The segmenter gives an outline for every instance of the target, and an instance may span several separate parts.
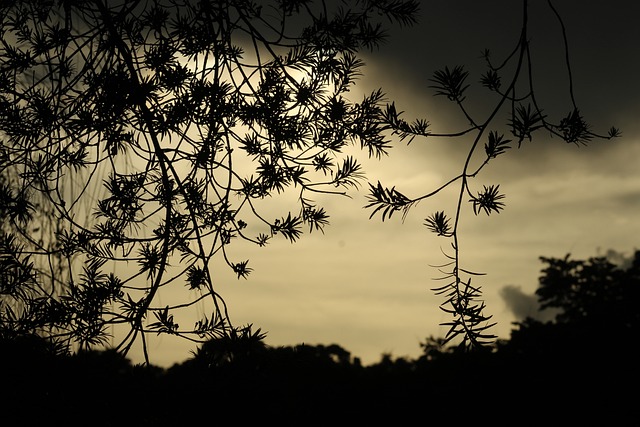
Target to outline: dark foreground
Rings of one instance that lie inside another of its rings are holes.
[[[638,381],[636,352],[621,346],[615,351],[593,344],[590,352],[567,343],[535,348],[503,346],[490,352],[464,354],[453,351],[426,351],[424,356],[416,360],[381,358],[379,363],[365,367],[339,346],[301,346],[277,348],[259,345],[248,348],[237,347],[230,353],[212,347],[201,349],[190,359],[169,369],[147,366],[135,366],[112,351],[86,352],[71,356],[55,356],[38,340],[23,339],[1,342],[1,401],[3,426],[189,426],[238,425],[322,426],[429,425],[444,423],[451,425],[512,425],[516,426],[577,425],[632,425],[638,421]]]

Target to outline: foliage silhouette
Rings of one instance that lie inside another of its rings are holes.
[[[364,63],[357,56],[358,50],[376,48],[385,38],[385,25],[414,23],[417,1],[347,1],[338,8],[316,1],[183,1],[45,1],[21,0],[0,6],[0,139],[0,216],[3,220],[0,236],[0,337],[37,333],[63,345],[86,349],[105,344],[115,327],[122,333],[115,347],[124,355],[139,341],[148,363],[147,334],[174,334],[197,342],[244,333],[231,323],[223,297],[218,293],[212,269],[215,259],[223,262],[241,279],[253,272],[250,262],[228,248],[240,240],[263,246],[276,237],[295,242],[307,226],[310,232],[324,230],[330,215],[314,199],[317,194],[346,195],[347,190],[359,186],[364,176],[359,161],[343,152],[348,145],[357,144],[370,156],[385,156],[390,142],[384,134],[382,90],[377,90],[355,103],[348,94]],[[184,287],[198,296],[170,305],[160,304],[160,295],[167,289]],[[208,313],[190,327],[179,321],[181,313],[204,303]],[[279,197],[282,214],[266,208],[265,199]]]
[[[570,144],[585,145],[595,138],[612,139],[620,134],[613,126],[606,135],[594,132],[582,116],[574,98],[570,63],[566,61],[570,101],[567,115],[552,121],[536,99],[528,34],[528,1],[522,0],[522,29],[513,52],[497,63],[488,50],[483,54],[487,69],[478,82],[495,97],[484,118],[473,117],[466,107],[469,73],[462,65],[436,71],[431,80],[435,94],[454,103],[470,126],[455,133],[432,132],[427,119],[407,123],[379,89],[356,103],[347,96],[363,65],[356,53],[375,47],[385,38],[385,23],[414,24],[418,1],[347,1],[344,7],[333,8],[321,1],[203,1],[39,2],[24,0],[1,6],[0,131],[0,217],[4,219],[0,236],[0,337],[36,334],[49,337],[58,348],[75,346],[87,349],[107,343],[115,327],[123,334],[116,347],[125,356],[138,341],[148,363],[147,334],[171,334],[199,342],[254,334],[249,327],[233,326],[224,300],[217,290],[212,265],[220,259],[240,280],[253,272],[250,262],[231,250],[240,240],[263,246],[278,236],[294,243],[305,230],[322,232],[330,216],[314,198],[318,194],[342,195],[361,184],[365,176],[357,159],[342,152],[349,144],[357,144],[370,156],[385,156],[393,137],[411,142],[418,138],[444,137],[469,139],[469,150],[460,171],[440,187],[413,198],[392,187],[369,183],[370,218],[381,212],[383,222],[399,211],[404,218],[415,205],[453,186],[458,195],[454,216],[441,209],[424,219],[427,229],[450,241],[451,249],[440,268],[444,285],[433,290],[444,298],[441,308],[451,316],[445,341],[459,339],[465,349],[493,343],[491,316],[486,314],[481,289],[471,278],[480,275],[462,267],[460,230],[464,200],[469,202],[475,215],[499,213],[506,205],[498,183],[473,189],[471,183],[490,162],[544,130]],[[178,288],[193,296],[169,306],[160,302],[163,291]],[[181,314],[204,303],[209,313],[185,328]],[[264,202],[278,196],[284,211],[273,213]],[[561,41],[567,48],[565,27],[551,0],[548,5],[562,27]],[[496,123],[505,110],[506,123]]]
[[[567,143],[586,145],[593,139],[610,139],[620,135],[619,130],[612,126],[606,134],[595,133],[582,116],[574,98],[572,72],[569,61],[567,37],[563,21],[551,0],[546,2],[561,27],[560,41],[564,47],[566,60],[565,68],[570,102],[568,115],[554,120],[546,115],[537,97],[538,88],[532,70],[532,45],[529,35],[528,0],[522,0],[521,31],[515,43],[515,47],[506,58],[496,61],[488,49],[482,54],[487,70],[478,81],[488,92],[482,116],[471,114],[467,106],[467,94],[469,74],[462,65],[435,71],[431,80],[435,95],[443,97],[456,105],[468,126],[456,132],[444,133],[433,131],[428,120],[418,119],[411,123],[405,121],[393,102],[384,111],[384,121],[396,136],[411,143],[417,139],[453,138],[456,144],[466,143],[468,148],[466,159],[453,176],[440,186],[419,196],[408,196],[395,187],[389,188],[380,183],[369,184],[368,207],[372,209],[371,218],[381,211],[382,221],[401,211],[403,220],[420,201],[432,198],[448,189],[452,190],[457,201],[452,215],[440,210],[428,216],[424,223],[428,230],[449,240],[451,246],[450,251],[444,251],[445,263],[436,267],[442,272],[443,285],[433,290],[445,299],[440,308],[451,316],[451,320],[443,323],[448,329],[445,339],[456,341],[466,349],[492,343],[496,337],[490,332],[492,315],[486,314],[481,288],[471,279],[482,274],[464,269],[461,259],[462,247],[460,228],[465,200],[472,205],[474,215],[499,213],[505,206],[499,184],[482,185],[482,190],[473,190],[472,182],[486,166],[515,145],[519,147],[525,140],[530,141],[542,131]],[[514,139],[507,138],[504,132],[510,132]],[[505,113],[507,117],[506,123],[500,121]]]
[[[543,269],[539,287],[536,292],[540,303],[541,310],[555,309],[559,311],[552,322],[543,322],[530,318],[516,324],[517,328],[512,333],[510,348],[517,348],[521,344],[534,346],[526,349],[526,353],[558,351],[562,349],[587,353],[591,352],[608,351],[607,346],[599,350],[593,343],[593,336],[606,336],[610,342],[616,342],[619,349],[633,350],[632,346],[626,344],[628,337],[633,336],[640,325],[640,314],[634,308],[634,302],[640,293],[640,251],[636,251],[628,267],[620,266],[613,263],[606,257],[593,257],[586,260],[572,260],[569,255],[559,259],[542,257],[541,259],[547,266]]]

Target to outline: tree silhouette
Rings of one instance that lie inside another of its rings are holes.
[[[178,335],[196,341],[242,333],[231,323],[223,297],[217,292],[211,262],[220,258],[241,279],[253,271],[248,260],[228,249],[240,239],[262,246],[277,237],[294,242],[304,230],[323,231],[330,215],[313,198],[319,194],[344,195],[364,179],[358,160],[342,152],[348,145],[357,144],[370,156],[383,156],[391,143],[385,135],[383,92],[378,90],[355,102],[347,96],[363,64],[356,54],[362,49],[375,48],[385,37],[385,24],[413,24],[418,3],[412,0],[346,1],[338,8],[324,2],[279,0],[263,1],[47,1],[20,0],[0,6],[0,139],[0,217],[4,218],[0,238],[0,334],[5,337],[37,333],[65,345],[86,348],[105,343],[114,327],[125,331],[116,348],[125,355],[133,344],[140,341],[148,363],[147,333]],[[178,323],[179,313],[207,300],[209,313],[188,328]],[[169,305],[161,304],[159,296],[166,288],[185,289],[199,296]],[[279,213],[263,208],[266,198],[279,197]]]
[[[634,302],[640,293],[640,252],[636,251],[629,266],[625,267],[614,264],[605,257],[593,257],[586,260],[572,260],[569,254],[563,258],[551,258],[541,257],[541,261],[547,265],[543,270],[536,293],[540,303],[540,310],[553,309],[559,310],[553,321],[544,322],[529,318],[517,323],[509,345],[512,348],[526,347],[526,353],[569,351],[573,353],[591,353],[599,351],[593,344],[594,337],[607,337],[608,342],[615,342],[617,346],[626,346],[629,337],[635,334],[640,324],[640,316],[634,308]],[[604,346],[603,350],[608,352],[610,348]]]
[[[503,374],[503,385],[516,370],[522,386],[521,398],[529,398],[536,403],[536,417],[541,421],[549,415],[560,422],[585,423],[603,417],[617,424],[637,416],[634,390],[639,380],[634,339],[639,327],[638,311],[633,307],[640,288],[639,264],[640,253],[636,251],[629,266],[619,266],[602,257],[595,257],[584,260],[571,259],[569,255],[562,258],[541,258],[544,265],[536,293],[542,310],[555,309],[557,313],[554,320],[545,322],[529,318],[515,324],[509,340],[499,343],[496,354],[497,364],[509,371]]]
[[[250,261],[229,248],[240,240],[263,246],[276,237],[295,242],[305,231],[322,231],[330,216],[316,199],[319,194],[343,195],[363,182],[365,175],[357,159],[343,152],[352,143],[376,158],[386,154],[393,138],[410,142],[420,138],[445,137],[468,141],[467,157],[457,172],[441,186],[414,197],[380,183],[369,185],[369,208],[385,220],[400,211],[404,217],[418,203],[453,187],[457,201],[452,215],[442,208],[426,218],[423,225],[452,244],[440,269],[444,285],[434,290],[444,298],[441,308],[452,316],[445,340],[460,339],[463,347],[481,346],[493,340],[480,286],[470,280],[478,274],[462,266],[460,226],[465,201],[475,215],[499,213],[505,205],[499,184],[471,185],[490,162],[543,131],[570,144],[585,145],[595,138],[613,138],[620,134],[614,126],[605,134],[595,132],[582,116],[574,98],[565,27],[551,0],[546,3],[558,20],[560,36],[566,50],[569,104],[565,116],[550,119],[537,99],[528,29],[528,0],[522,0],[522,30],[511,53],[496,62],[487,49],[483,55],[487,67],[479,82],[493,98],[481,118],[466,108],[469,73],[460,65],[435,71],[432,81],[435,94],[455,104],[470,126],[453,133],[434,132],[426,119],[407,122],[380,89],[354,102],[348,94],[363,65],[357,54],[382,43],[388,23],[413,24],[419,3],[414,0],[348,0],[338,6],[322,1],[287,0],[243,1],[48,1],[22,0],[0,6],[0,139],[0,217],[4,219],[0,236],[0,334],[4,337],[34,334],[46,336],[61,346],[87,348],[106,343],[114,327],[123,333],[115,347],[124,355],[139,341],[148,363],[147,334],[170,334],[196,341],[252,335],[250,328],[234,326],[215,280],[212,263],[219,259],[241,279],[252,273]],[[206,302],[208,313],[186,328],[181,313]],[[181,288],[186,298],[169,305],[161,302],[163,291]],[[277,197],[278,213],[265,201]]]
[[[410,123],[404,120],[393,102],[384,111],[384,120],[398,138],[412,143],[415,139],[446,138],[455,139],[455,145],[466,144],[467,150],[466,158],[457,171],[439,187],[428,190],[421,196],[408,196],[398,189],[380,184],[370,184],[367,207],[373,209],[370,218],[381,212],[382,222],[401,211],[403,220],[419,202],[451,189],[457,201],[452,214],[440,209],[423,220],[428,230],[449,240],[451,248],[443,253],[447,261],[437,267],[442,274],[438,279],[445,283],[433,290],[445,299],[440,308],[451,316],[451,320],[443,323],[448,329],[446,341],[456,339],[465,349],[492,343],[495,337],[490,331],[492,315],[486,315],[481,286],[471,279],[484,274],[465,269],[461,260],[462,247],[460,228],[465,203],[469,203],[474,215],[499,213],[505,206],[505,195],[501,192],[499,184],[482,184],[482,189],[472,184],[486,166],[515,146],[519,147],[544,131],[549,135],[567,143],[582,146],[597,138],[610,139],[620,135],[619,130],[612,126],[606,134],[596,133],[582,116],[574,96],[566,30],[563,21],[551,0],[546,2],[559,24],[559,40],[564,47],[566,62],[564,69],[567,75],[557,77],[568,78],[567,94],[570,100],[565,117],[552,118],[546,114],[536,95],[538,88],[533,69],[529,32],[528,1],[522,0],[521,31],[511,52],[504,58],[495,59],[487,49],[482,54],[487,69],[479,78],[479,84],[488,91],[483,97],[486,105],[480,114],[473,114],[467,106],[468,72],[462,66],[446,67],[435,72],[431,80],[435,94],[456,105],[468,126],[455,132],[445,133],[432,130],[428,119],[418,119]],[[501,121],[506,115],[506,122]]]

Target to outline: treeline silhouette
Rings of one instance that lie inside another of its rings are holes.
[[[260,330],[247,329],[207,342],[197,349],[189,359],[166,370],[152,365],[135,365],[112,350],[79,352],[70,356],[38,336],[1,337],[3,425],[157,426],[162,425],[249,425],[266,422],[282,425],[405,425],[444,422],[456,425],[485,421],[501,425],[598,425],[600,419],[608,425],[627,425],[637,421],[637,387],[638,375],[636,342],[640,314],[636,306],[640,281],[640,252],[636,252],[628,266],[616,266],[603,257],[584,260],[541,258],[545,264],[537,293],[541,310],[557,309],[554,321],[543,322],[530,318],[514,324],[511,337],[483,350],[469,351],[445,344],[445,339],[430,337],[420,345],[424,353],[416,359],[396,358],[383,354],[379,362],[366,366],[339,345],[268,346]]]

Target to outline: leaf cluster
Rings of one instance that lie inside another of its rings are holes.
[[[489,186],[483,186],[483,191],[479,192],[478,193],[477,197],[474,197],[470,200],[473,205],[473,210],[476,215],[481,211],[484,211],[488,216],[493,212],[499,213],[504,207],[504,203],[499,200],[506,198],[504,194],[499,194],[499,185],[495,186],[491,185]]]
[[[492,316],[483,314],[486,308],[485,302],[481,299],[482,295],[481,287],[472,285],[471,280],[473,276],[481,276],[482,274],[463,269],[459,265],[458,259],[454,256],[445,254],[448,260],[446,264],[438,266],[439,271],[445,274],[437,280],[447,281],[445,285],[433,288],[434,293],[443,297],[445,301],[441,304],[440,309],[451,316],[451,320],[440,324],[448,328],[443,340],[442,346],[453,340],[458,341],[458,345],[464,349],[473,349],[492,344],[496,336],[488,331],[496,324],[490,322]],[[466,278],[462,279],[462,274],[467,274]]]
[[[393,187],[389,189],[382,186],[382,185],[379,181],[377,185],[369,184],[370,188],[370,193],[367,197],[369,202],[364,208],[371,208],[375,207],[369,218],[370,220],[378,211],[382,212],[382,222],[386,219],[390,219],[394,212],[403,211],[403,217],[409,209],[411,202],[408,198]]]
[[[464,93],[469,86],[470,85],[465,83],[469,73],[461,66],[456,66],[450,70],[448,66],[441,70],[435,71],[432,80],[435,84],[429,87],[435,88],[435,96],[445,96],[449,101],[453,101],[459,103],[463,102],[465,99]]]
[[[382,157],[390,147],[382,117],[384,96],[381,89],[352,100],[350,90],[361,73],[360,50],[378,47],[389,23],[413,24],[419,3],[412,0],[346,1],[337,8],[320,1],[191,1],[153,0],[145,2],[35,2],[22,0],[0,5],[0,212],[2,236],[0,314],[1,328],[45,335],[73,346],[89,347],[104,343],[114,325],[125,325],[129,330],[115,347],[124,354],[137,342],[148,357],[145,334],[166,333],[195,340],[234,331],[225,303],[214,285],[212,261],[218,258],[237,278],[246,278],[253,271],[241,253],[244,244],[266,245],[274,237],[296,242],[305,230],[322,231],[329,223],[329,213],[313,198],[318,194],[344,195],[360,186],[366,176],[356,156],[344,154],[347,147],[354,145],[370,156]],[[188,302],[156,307],[164,292],[177,287],[192,293]],[[200,314],[205,300],[208,313],[191,328],[176,325],[181,312],[192,310]],[[277,214],[261,212],[263,200],[282,196]]]

